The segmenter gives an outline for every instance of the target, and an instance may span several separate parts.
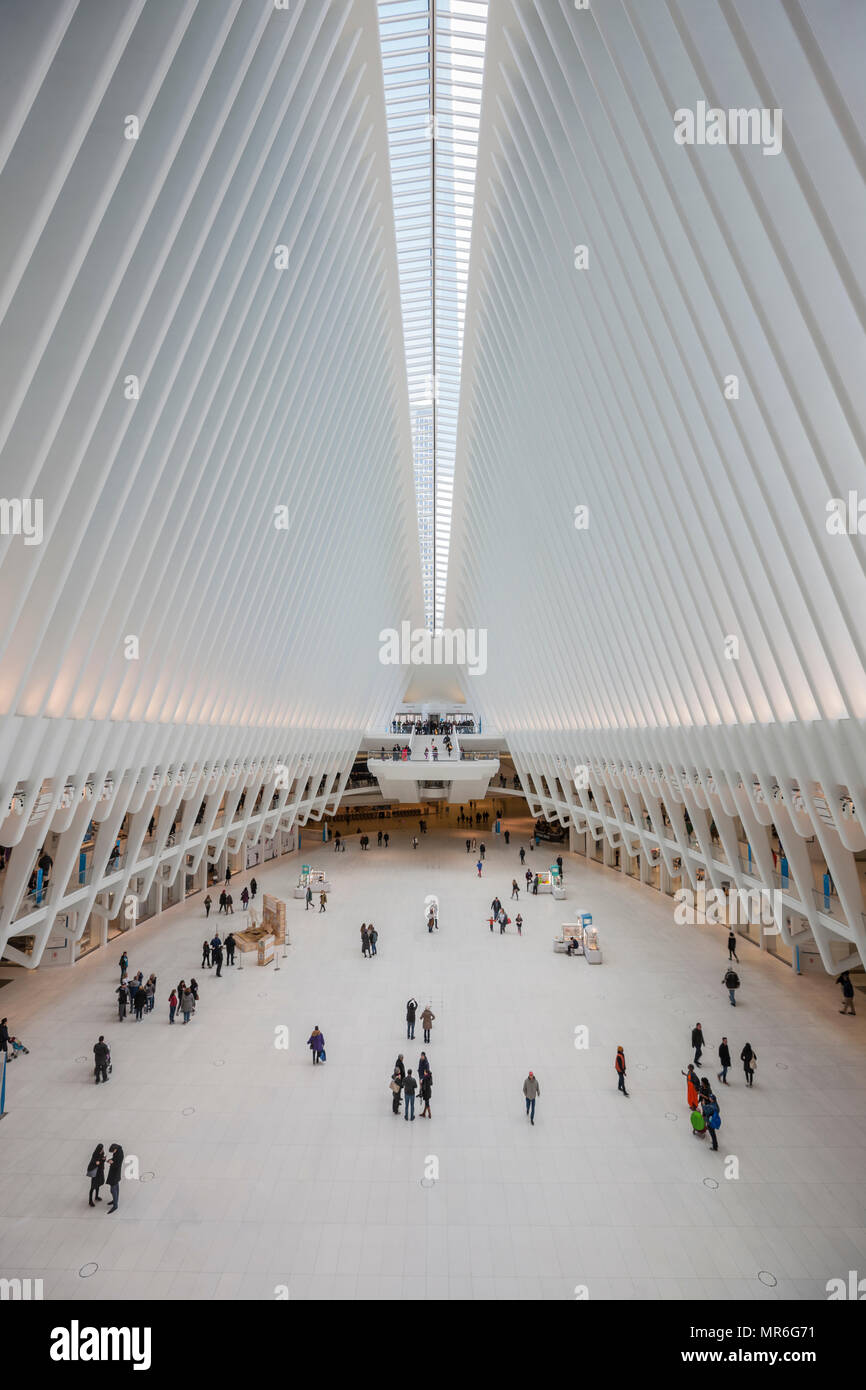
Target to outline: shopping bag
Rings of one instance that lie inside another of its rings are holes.
[[[320,1052],[320,1062],[326,1062],[326,1053],[324,1049]]]

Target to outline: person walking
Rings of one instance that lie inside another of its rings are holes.
[[[468,837],[465,842],[467,854],[471,853],[471,842]]]
[[[213,962],[216,966],[216,978],[221,978],[221,971],[223,960],[223,951],[222,947],[219,943],[213,950]]]
[[[518,912],[515,918],[515,923],[519,936],[522,936],[522,930],[523,920],[522,915]]]
[[[254,876],[251,880],[249,887],[250,887],[250,895],[253,900],[256,896],[257,892],[257,881]]]
[[[233,897],[229,892],[226,896],[226,910],[228,914],[233,914]]]
[[[311,1048],[313,1064],[317,1064],[325,1059],[325,1043],[323,1034],[316,1024],[307,1044]]]
[[[424,1036],[424,1043],[430,1043],[430,1034],[433,1022],[435,1018],[429,1003],[425,1008],[421,1015],[421,1020]]]
[[[424,1103],[421,1113],[421,1117],[431,1118],[430,1102],[432,1090],[432,1075],[428,1068],[421,1079],[419,1091],[420,1097]]]
[[[240,896],[240,899],[242,906],[245,911],[247,910],[250,898],[249,890],[245,884]]]
[[[202,945],[202,957],[201,968],[211,967],[210,944],[206,939]]]
[[[843,1006],[839,1011],[840,1014],[846,1014],[855,1015],[854,1000],[854,987],[850,979],[848,971],[843,971],[837,979],[836,983],[840,985],[842,990]]]
[[[388,832],[385,832],[383,837],[384,847],[388,848],[390,840],[390,836]]]
[[[735,992],[740,986],[740,979],[737,973],[730,967],[724,975],[722,982],[728,990],[730,1004],[735,1007],[736,1003]]]
[[[707,1131],[710,1136],[713,1150],[718,1152],[717,1132],[721,1122],[719,1107],[716,1099],[711,1091],[702,1099],[701,1108]]]
[[[484,842],[481,842],[479,846],[479,853],[482,860],[484,860],[486,853],[486,846]]]
[[[404,1119],[414,1121],[415,1116],[414,1111],[415,1095],[417,1088],[417,1082],[412,1072],[409,1068],[403,1084],[404,1100]]]
[[[510,832],[507,828],[504,831],[504,840],[506,845],[510,845]]]
[[[227,866],[225,876],[225,882],[226,886],[230,883],[232,875],[231,869]]]
[[[90,1185],[88,1202],[90,1207],[94,1207],[95,1203],[103,1200],[99,1195],[99,1189],[105,1182],[105,1173],[106,1155],[102,1143],[98,1143],[94,1150],[87,1167],[86,1175],[90,1180]]]
[[[687,1078],[687,1100],[690,1110],[695,1111],[699,1102],[699,1084],[694,1064],[689,1063],[686,1071],[680,1073]]]
[[[122,1167],[125,1153],[120,1145],[114,1143],[109,1146],[110,1161],[107,1175],[107,1179],[112,1198],[112,1203],[107,1209],[107,1213],[111,1213],[117,1210],[119,1203],[119,1185],[122,1178]]]
[[[204,899],[204,903],[206,914],[206,918],[208,918],[212,904],[212,899],[209,892]]]
[[[727,1038],[723,1037],[720,1045],[718,1051],[721,1070],[717,1075],[717,1079],[727,1086],[729,1084],[726,1079],[728,1070],[731,1065],[731,1057]]]
[[[95,1062],[95,1083],[99,1084],[100,1080],[107,1083],[108,1077],[109,1047],[105,1042],[104,1036],[100,1035],[96,1044],[94,1044],[93,1051]]]
[[[754,1073],[756,1069],[756,1054],[752,1048],[750,1043],[746,1042],[741,1052],[740,1057],[743,1063],[746,1080],[749,1087],[753,1086]]]
[[[395,1065],[389,1085],[392,1097],[392,1112],[395,1116],[399,1114],[403,1081],[403,1077],[399,1068]]]
[[[323,913],[326,911],[327,897],[327,893],[323,890],[320,894],[320,900],[319,913]]]
[[[521,847],[519,853],[521,866],[525,866],[525,856],[526,852],[524,847]]]
[[[627,1098],[629,1095],[625,1085],[626,1072],[626,1062],[623,1047],[618,1045],[615,1060],[615,1067],[618,1077],[618,1088]]]
[[[704,1043],[704,1039],[700,1022],[698,1021],[692,1031],[691,1038],[691,1043],[694,1050],[694,1066],[700,1065]]]
[[[738,956],[736,950],[736,936],[733,930],[730,929],[727,943],[727,947],[729,954],[729,962],[732,958],[739,963]]]
[[[538,1081],[533,1072],[530,1070],[523,1086],[523,1094],[525,1099],[526,1109],[526,1114],[530,1119],[533,1126],[534,1120],[536,1100],[540,1095],[540,1086]]]
[[[309,910],[312,904],[313,897],[312,890],[308,883],[305,896],[305,911]]]
[[[192,992],[189,988],[185,988],[181,995],[181,1007],[185,1026],[189,1022],[194,1006],[194,1000]]]
[[[218,904],[219,902],[218,914],[226,912],[227,895],[224,889],[222,889],[219,895]]]
[[[233,934],[229,932],[225,940],[225,946],[227,965],[234,965],[234,959],[236,944]]]
[[[371,923],[368,930],[368,936],[371,952],[371,960],[377,953],[378,932]]]
[[[176,992],[173,988],[168,999],[169,1007],[169,1022],[173,1025],[175,1020],[175,1016],[178,1004],[178,997]]]
[[[418,1001],[413,997],[407,1002],[406,1011],[407,1033],[407,1039],[414,1039],[414,1035],[416,1019],[416,1015],[418,1007]]]
[[[558,868],[559,874],[559,878],[562,883],[563,879],[563,860],[562,855],[558,855],[556,859],[556,863]]]
[[[140,983],[135,995],[135,1013],[136,1021],[141,1021],[147,1001],[146,989]]]
[[[482,860],[480,859],[476,863],[477,875],[480,879],[482,876]]]
[[[519,899],[519,886],[517,880],[513,878],[512,885],[512,890],[511,899]]]
[[[149,978],[145,986],[146,998],[146,1012],[151,1013],[154,1007],[156,987],[156,976],[152,974]]]
[[[418,840],[416,836],[413,836],[412,843],[413,850],[417,850],[418,844]]]
[[[368,957],[370,953],[369,938],[368,930],[366,924],[363,923],[360,932],[361,936],[362,956],[364,957]]]

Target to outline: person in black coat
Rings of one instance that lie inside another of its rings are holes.
[[[698,1022],[692,1030],[691,1039],[692,1046],[694,1049],[694,1065],[699,1065],[701,1061],[702,1052],[704,1045],[704,1039],[700,1022]]]
[[[225,939],[225,946],[227,962],[230,966],[234,964],[235,945],[236,945],[235,940],[231,931]]]
[[[8,1045],[10,1040],[10,1033],[7,1024],[7,1018],[3,1017],[0,1021],[0,1053],[7,1054]]]
[[[95,1081],[98,1085],[100,1080],[107,1083],[108,1077],[109,1046],[105,1043],[104,1035],[100,1035],[96,1044],[94,1044],[93,1050],[95,1061]]]
[[[425,1072],[420,1083],[419,1093],[423,1103],[423,1107],[421,1113],[421,1117],[431,1117],[430,1105],[430,1101],[432,1089],[432,1075],[429,1069]]]
[[[108,1213],[116,1211],[119,1204],[119,1184],[122,1178],[122,1167],[125,1153],[120,1145],[114,1143],[108,1148],[111,1155],[107,1177],[112,1197],[112,1203],[107,1209]]]
[[[749,1042],[746,1042],[741,1052],[740,1057],[743,1063],[746,1080],[748,1085],[752,1087],[753,1081],[753,1071],[752,1066],[753,1060],[756,1060],[756,1055]]]
[[[721,1071],[717,1074],[717,1078],[724,1084],[729,1084],[726,1079],[728,1069],[731,1065],[731,1056],[727,1040],[724,1036],[718,1050]]]
[[[99,1189],[105,1182],[105,1168],[106,1156],[103,1146],[100,1142],[94,1150],[87,1167],[87,1174],[90,1178],[89,1206],[93,1207],[95,1203],[103,1200],[99,1195]]]
[[[137,1022],[141,1020],[147,1001],[146,989],[140,984],[135,994],[135,1015]]]
[[[730,930],[727,944],[729,953],[729,961],[734,958],[739,964],[739,959],[736,950],[736,936],[734,932]]]

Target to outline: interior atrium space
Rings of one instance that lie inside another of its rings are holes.
[[[193,1303],[467,1303],[578,1302],[577,1325],[615,1347],[623,1321],[663,1359],[850,1364],[853,1326],[825,1304],[866,1299],[866,3],[861,0],[0,0],[0,1301],[28,1303],[51,1362],[105,1359],[182,1374]],[[291,1309],[260,1327],[276,1369]],[[195,1368],[220,1373],[216,1340]]]

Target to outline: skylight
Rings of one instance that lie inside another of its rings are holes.
[[[415,482],[426,624],[435,631],[443,625],[450,541],[458,406],[487,17],[487,0],[378,0],[413,445]]]

